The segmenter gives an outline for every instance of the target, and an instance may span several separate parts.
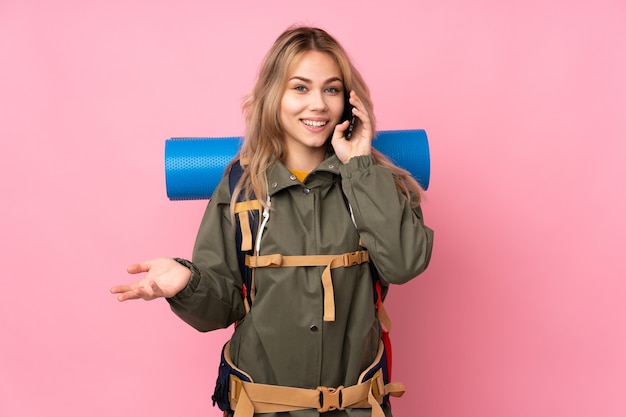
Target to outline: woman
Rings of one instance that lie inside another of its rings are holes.
[[[355,394],[364,383],[362,373],[377,360],[383,331],[374,299],[377,279],[385,290],[389,284],[401,284],[420,274],[428,265],[432,249],[433,232],[424,225],[419,204],[423,192],[407,172],[395,166],[371,147],[375,126],[368,88],[339,43],[321,28],[295,27],[283,32],[266,56],[255,87],[244,105],[247,128],[239,158],[244,166],[239,182],[232,191],[226,175],[210,199],[198,233],[192,260],[160,258],[128,267],[129,274],[148,273],[132,284],[111,288],[118,300],[166,298],[174,312],[197,330],[208,331],[237,324],[225,355],[254,384],[244,383],[244,389],[229,400],[238,414],[254,412],[306,417],[333,410],[332,415],[392,415],[388,403],[381,398],[394,390],[389,386],[373,394],[369,384],[366,391]],[[249,264],[255,270],[249,303],[244,295],[234,223],[236,202],[243,200],[257,200],[267,218],[263,220]],[[276,387],[276,397],[310,396],[315,402],[285,405],[283,400],[260,398],[254,387]],[[344,109],[351,109],[356,121],[350,140],[344,136],[351,122],[344,119]],[[281,392],[279,387],[293,387],[301,390]],[[278,266],[283,259],[296,262]],[[341,264],[334,261],[351,259]]]

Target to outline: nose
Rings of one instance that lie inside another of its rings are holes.
[[[309,109],[317,111],[324,111],[328,109],[328,104],[327,106],[326,99],[322,91],[312,91],[310,95]]]

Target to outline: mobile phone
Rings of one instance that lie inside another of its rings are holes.
[[[355,115],[352,112],[353,107],[349,101],[349,91],[346,90],[345,94],[345,98],[344,113],[342,117],[342,123],[346,120],[350,120],[350,123],[348,127],[344,132],[344,136],[346,140],[350,140],[354,127],[356,119]]]

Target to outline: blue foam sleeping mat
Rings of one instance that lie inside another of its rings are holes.
[[[225,168],[235,156],[241,145],[242,137],[181,137],[166,139],[165,144],[165,169],[167,197],[171,200],[192,200],[209,199],[224,174]],[[412,130],[389,130],[379,131],[373,141],[372,146],[392,160],[395,164],[409,171],[424,189],[428,188],[430,180],[430,155],[427,135],[425,130],[418,129]]]

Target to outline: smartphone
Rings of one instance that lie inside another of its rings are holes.
[[[344,113],[342,117],[342,122],[346,120],[350,120],[350,123],[348,127],[344,132],[344,136],[346,140],[350,140],[355,123],[356,119],[355,115],[352,112],[353,107],[349,101],[349,91],[345,91],[345,98]]]

